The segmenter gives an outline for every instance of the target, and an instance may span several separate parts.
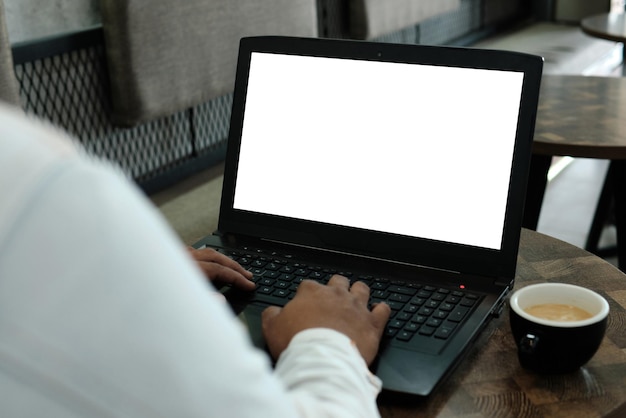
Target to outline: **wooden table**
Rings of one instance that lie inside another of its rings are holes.
[[[626,78],[618,77],[597,77],[545,75],[542,80],[534,139],[533,152],[525,212],[524,226],[531,229],[536,229],[547,180],[547,174],[553,156],[565,156],[607,159],[611,161],[604,189],[599,202],[586,247],[589,251],[598,252],[597,244],[602,227],[608,213],[611,201],[614,201],[618,242],[626,243]],[[619,264],[622,269],[626,268],[626,245],[618,246],[618,256]]]
[[[520,244],[515,289],[537,282],[563,282],[589,287],[603,295],[611,305],[606,336],[599,350],[589,363],[575,373],[551,376],[541,376],[525,370],[518,364],[516,347],[509,327],[508,306],[502,316],[489,324],[466,359],[445,383],[428,398],[403,402],[382,397],[379,402],[381,415],[386,418],[480,418],[484,417],[539,418],[545,417],[584,418],[604,417],[626,404],[626,276],[607,262],[579,248],[536,232],[523,229]]]
[[[622,44],[626,43],[626,21],[624,13],[604,13],[595,15],[582,19],[581,24],[581,29],[587,34],[594,37],[622,43]],[[626,74],[626,66],[623,66],[622,71],[625,76]],[[626,50],[623,50],[623,57],[626,56]],[[621,63],[625,63],[623,59]]]

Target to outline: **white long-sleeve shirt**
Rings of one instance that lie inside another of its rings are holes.
[[[296,335],[273,371],[267,354],[254,348],[238,319],[220,299],[159,214],[124,177],[106,165],[81,156],[66,137],[0,106],[0,417],[294,417],[298,416],[363,417],[379,415],[375,401],[381,382],[367,370],[367,366],[347,337],[329,329],[312,329]]]

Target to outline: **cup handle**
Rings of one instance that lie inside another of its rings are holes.
[[[520,349],[522,353],[529,354],[533,354],[535,351],[540,340],[538,336],[531,334],[527,334],[521,338],[520,343]]]

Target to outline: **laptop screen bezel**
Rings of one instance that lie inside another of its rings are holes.
[[[509,279],[514,278],[530,157],[542,65],[541,57],[511,52],[449,47],[439,47],[311,38],[267,37],[242,38],[240,45],[227,150],[218,229],[220,233],[241,235],[381,259],[471,274]],[[506,206],[507,215],[504,221],[501,248],[497,250],[353,228],[239,210],[233,208],[237,171],[245,111],[247,89],[251,58],[254,52],[407,63],[441,66],[500,70],[524,73],[509,190]],[[358,242],[358,251],[353,244]]]

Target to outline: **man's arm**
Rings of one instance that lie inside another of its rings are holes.
[[[106,412],[109,416],[205,416],[337,416],[336,411],[362,416],[377,416],[375,399],[380,383],[368,373],[366,363],[349,341],[353,340],[361,352],[372,353],[379,341],[370,336],[365,347],[358,336],[314,328],[334,326],[310,322],[301,327],[314,329],[302,332],[294,328],[276,338],[281,351],[277,371],[273,374],[266,354],[253,348],[243,327],[213,290],[159,214],[125,179],[97,165],[67,160],[50,167],[37,188],[23,204],[24,210],[1,246],[0,275],[2,279],[0,339],[2,363],[11,370],[1,369],[3,387],[21,394],[0,406],[0,411],[32,410],[55,416],[56,411],[67,416],[91,416]],[[302,304],[289,305],[270,321],[269,330],[288,329],[289,312]],[[298,301],[306,301],[307,309],[314,309],[305,286],[298,294]],[[350,291],[343,288],[340,293],[350,296]]]

